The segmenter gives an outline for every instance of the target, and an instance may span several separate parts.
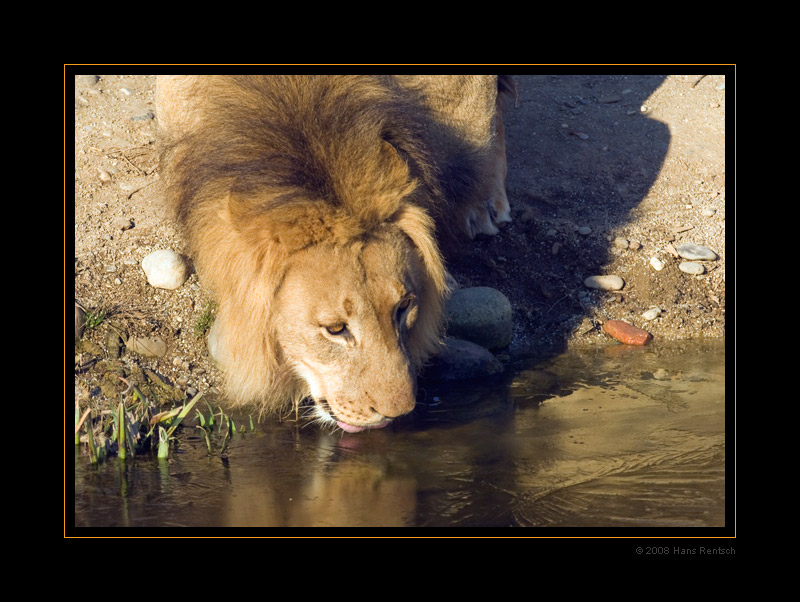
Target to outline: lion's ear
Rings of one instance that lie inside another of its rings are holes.
[[[343,244],[361,236],[365,233],[364,224],[344,210],[317,200],[310,200],[299,195],[277,199],[253,201],[230,193],[223,209],[224,217],[242,237],[257,247],[272,246],[289,253],[317,244],[327,242],[337,244]]]
[[[261,202],[229,192],[218,213],[220,218],[230,225],[232,231],[237,233],[240,237],[259,247],[268,246],[285,246],[289,240],[285,240],[288,230],[283,220],[278,219],[279,208],[271,208],[267,202]]]
[[[242,230],[254,212],[253,204],[250,200],[230,192],[228,192],[226,197],[222,203],[218,213],[219,217],[226,223],[227,223],[237,230]]]

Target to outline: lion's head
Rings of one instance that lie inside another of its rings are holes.
[[[250,267],[260,272],[251,279],[244,278],[241,287],[251,283],[248,294],[222,294],[212,353],[226,371],[228,395],[244,403],[259,398],[263,407],[276,407],[290,397],[297,401],[308,396],[314,400],[316,417],[351,432],[383,426],[414,408],[417,370],[441,342],[442,302],[446,291],[443,266],[433,239],[431,219],[415,206],[405,206],[394,219],[353,237],[348,218],[312,204],[301,204],[269,217],[258,236],[267,248]],[[315,240],[314,223],[326,225],[322,240]],[[281,232],[277,237],[264,236],[264,232]]]
[[[284,359],[307,385],[321,417],[334,419],[345,430],[384,426],[391,419],[411,411],[415,403],[416,369],[420,362],[420,342],[424,347],[424,329],[430,327],[420,317],[420,312],[427,312],[427,321],[436,320],[439,309],[429,303],[421,307],[429,285],[425,267],[409,238],[396,229],[388,229],[364,242],[358,241],[344,246],[318,245],[298,252],[290,258],[284,279],[276,296],[275,337]]]

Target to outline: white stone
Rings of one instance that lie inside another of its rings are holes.
[[[598,275],[587,277],[584,281],[584,285],[589,288],[604,290],[621,290],[624,286],[624,281],[621,277],[614,275]]]
[[[653,307],[644,312],[642,316],[645,320],[650,321],[657,318],[661,313],[661,309],[657,307]]]
[[[695,262],[682,262],[679,266],[680,270],[688,274],[697,275],[703,274],[705,272],[705,268],[702,264]]]
[[[650,260],[650,264],[656,271],[660,271],[665,267],[665,263],[657,257],[653,256]]]
[[[149,284],[157,288],[173,290],[178,288],[187,280],[189,273],[189,269],[187,263],[181,255],[168,249],[153,252],[144,258],[142,262],[142,267],[147,277]]]
[[[701,261],[713,261],[718,258],[716,253],[706,247],[691,243],[686,243],[678,246],[676,250],[682,258],[692,261],[700,260]]]

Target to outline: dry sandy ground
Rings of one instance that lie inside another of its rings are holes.
[[[653,343],[725,336],[726,122],[726,92],[733,87],[733,68],[719,68],[711,75],[518,75],[519,99],[507,116],[508,186],[514,222],[493,238],[466,244],[448,257],[451,271],[462,286],[492,286],[507,294],[514,308],[515,334],[510,351],[614,343],[597,327],[610,318],[624,319],[653,333]],[[182,251],[182,241],[164,211],[158,177],[158,144],[154,97],[155,75],[75,75],[67,69],[65,87],[68,92],[74,80],[75,201],[75,300],[87,309],[113,309],[112,315],[101,327],[89,330],[76,348],[76,394],[96,402],[126,385],[102,380],[110,357],[119,376],[142,366],[182,389],[221,386],[221,378],[208,359],[204,340],[194,329],[210,302],[195,274],[176,292],[149,287],[140,265],[144,256],[164,247]],[[116,362],[115,336],[109,337],[108,324],[115,324],[125,335],[160,336],[169,349],[163,358],[144,358],[125,351]],[[673,249],[686,241],[713,249],[720,259],[705,264],[705,274],[696,277],[680,271]],[[626,283],[621,292],[595,292],[583,286],[584,277],[596,274],[618,274]],[[641,314],[655,305],[663,311],[657,319],[645,322]],[[667,266],[658,272],[649,265],[651,257],[659,257]]]

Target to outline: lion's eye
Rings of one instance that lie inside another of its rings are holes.
[[[346,324],[335,324],[330,326],[325,327],[328,333],[332,335],[339,335],[343,334],[346,330]]]
[[[396,323],[400,326],[404,326],[409,329],[413,324],[416,318],[416,312],[414,306],[414,297],[410,295],[400,301],[396,307],[394,317]]]

